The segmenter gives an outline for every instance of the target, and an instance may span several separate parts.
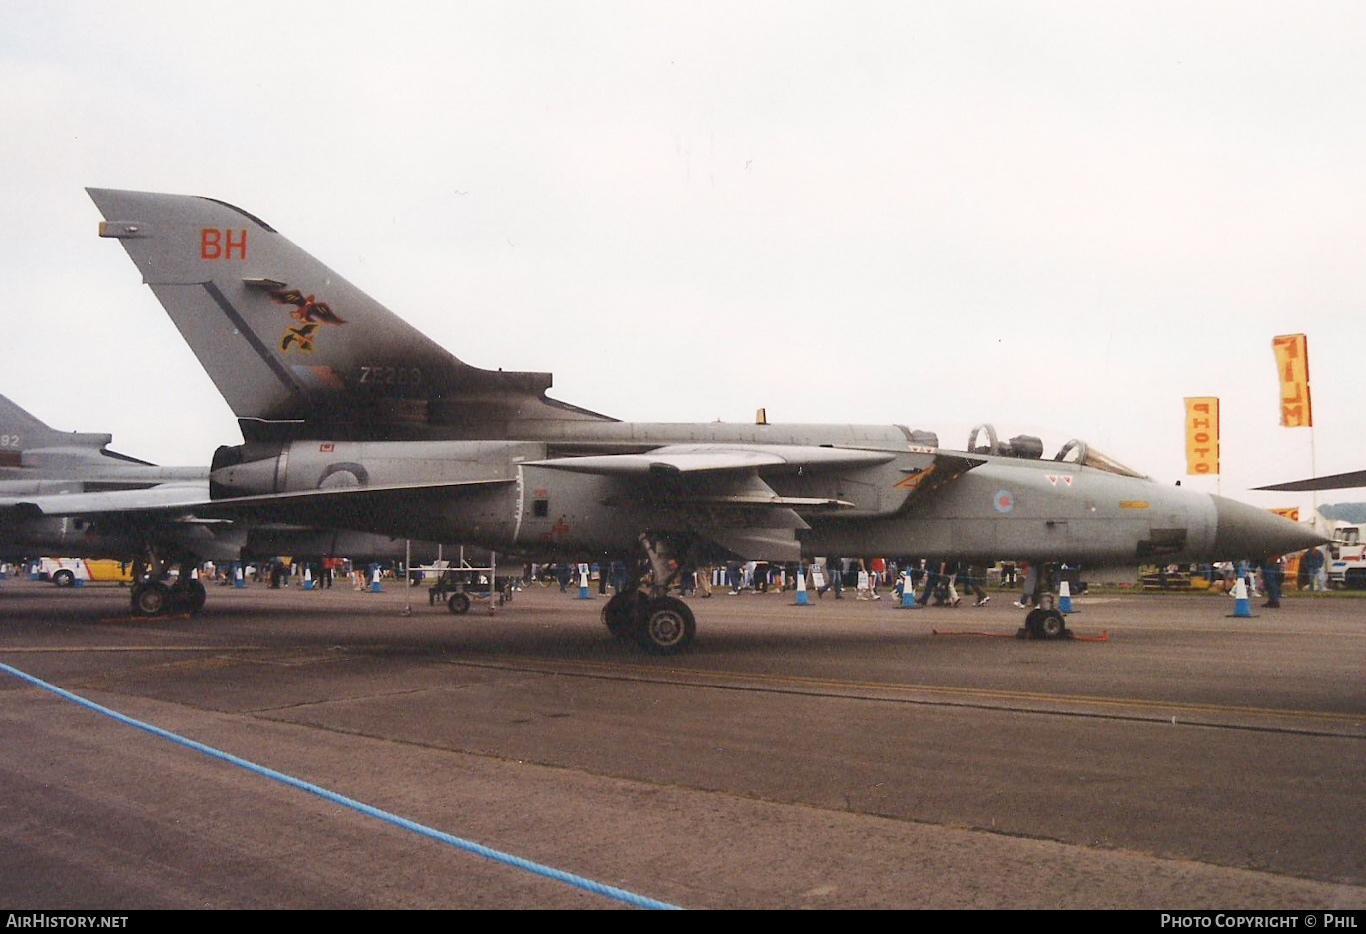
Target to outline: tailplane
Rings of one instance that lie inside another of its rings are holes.
[[[229,204],[208,198],[92,188],[87,190],[106,220],[100,226],[100,235],[120,241],[239,420],[246,441],[318,437],[356,439],[498,438],[512,436],[519,421],[607,420],[603,416],[545,397],[553,379],[549,373],[491,371],[465,364],[257,218]]]

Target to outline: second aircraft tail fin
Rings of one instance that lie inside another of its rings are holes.
[[[64,467],[79,464],[104,463],[112,456],[130,463],[146,463],[105,451],[105,446],[112,442],[112,435],[104,433],[65,432],[52,428],[7,397],[0,394],[0,467]]]

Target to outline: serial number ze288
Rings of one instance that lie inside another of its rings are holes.
[[[363,385],[404,386],[418,386],[422,383],[421,370],[415,367],[371,366],[361,366],[359,383]]]

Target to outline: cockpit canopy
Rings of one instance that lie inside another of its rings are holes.
[[[965,451],[971,453],[1038,460],[1043,458],[1043,442],[1037,436],[1019,435],[1002,442],[991,424],[981,424],[971,430]],[[1148,477],[1078,439],[1073,439],[1066,442],[1052,459],[1057,462],[1071,463],[1123,476],[1144,479]],[[979,435],[985,443],[979,444]]]

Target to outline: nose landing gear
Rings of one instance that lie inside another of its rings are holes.
[[[1055,605],[1055,596],[1049,592],[1039,596],[1039,603],[1026,617],[1024,626],[1017,631],[1017,637],[1024,639],[1045,639],[1052,640],[1073,638],[1073,632],[1067,628],[1064,614]]]

